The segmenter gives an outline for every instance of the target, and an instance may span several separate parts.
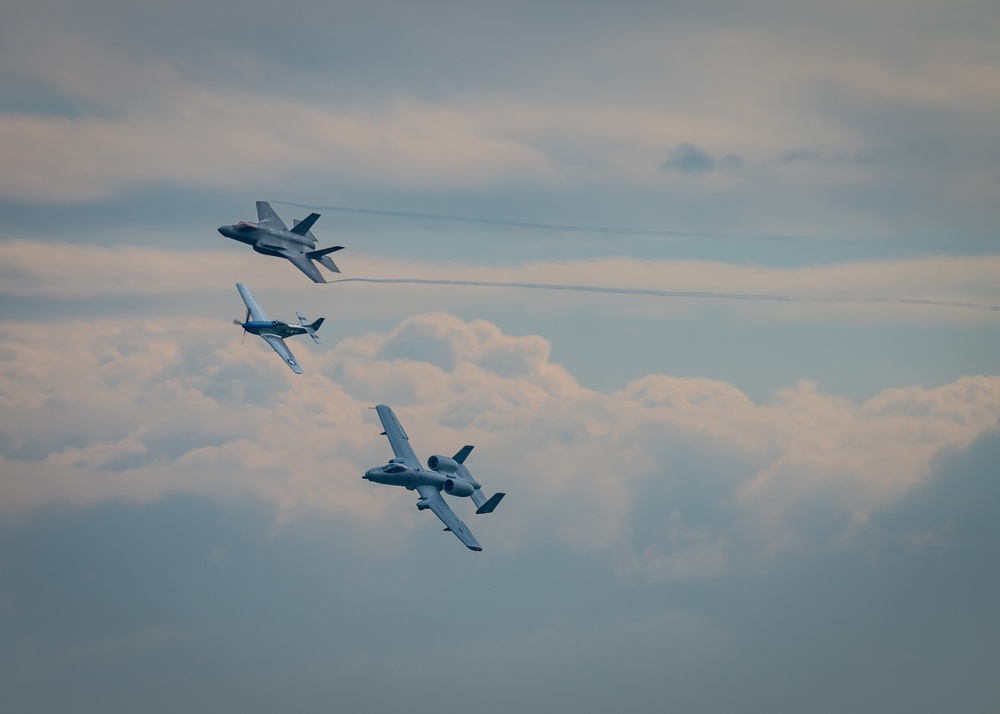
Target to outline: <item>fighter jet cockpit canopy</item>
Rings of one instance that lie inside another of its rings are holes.
[[[234,224],[233,228],[238,231],[247,233],[257,229],[258,225],[254,223],[247,221],[241,221],[235,224]]]

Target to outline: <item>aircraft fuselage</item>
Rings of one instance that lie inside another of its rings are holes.
[[[259,335],[265,334],[278,336],[283,339],[291,336],[305,334],[307,332],[303,327],[295,325],[290,325],[282,321],[255,321],[251,320],[243,323],[243,329],[252,334]]]
[[[373,468],[365,472],[363,479],[382,484],[400,486],[412,490],[421,485],[429,485],[441,491],[448,477],[437,472],[423,469],[411,469],[399,463],[391,463],[385,466]]]
[[[286,230],[282,231],[271,228],[262,228],[247,222],[243,222],[232,225],[219,227],[218,232],[224,236],[252,246],[260,253],[275,255],[283,255],[282,251],[287,250],[302,253],[306,252],[314,246],[314,240],[307,236],[301,236]]]

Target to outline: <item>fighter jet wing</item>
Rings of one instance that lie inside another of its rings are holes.
[[[420,468],[420,463],[409,443],[408,436],[391,408],[383,403],[375,407],[384,428],[384,433],[387,437],[397,459],[402,459],[406,466],[413,468]]]
[[[293,371],[298,374],[302,374],[303,372],[289,349],[281,338],[275,335],[269,334],[261,334],[260,336],[271,345],[275,352],[277,352]]]
[[[430,485],[418,485],[416,489],[421,497],[417,507],[430,508],[445,525],[446,529],[454,533],[459,539],[464,544],[471,550],[478,551],[482,550],[480,543],[466,526],[457,516],[448,505],[437,489]]]
[[[276,214],[267,201],[257,201],[256,204],[258,216],[258,225],[263,226],[276,228],[282,230],[287,230],[287,227],[280,217]]]
[[[308,256],[302,253],[286,252],[284,256],[311,279],[317,283],[325,283],[327,282],[316,266]]]
[[[257,303],[250,292],[243,283],[237,283],[236,286],[241,296],[247,307],[251,319],[255,321],[268,321],[267,316]]]

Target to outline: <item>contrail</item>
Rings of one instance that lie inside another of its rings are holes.
[[[805,236],[762,234],[729,234],[672,230],[639,229],[616,227],[575,225],[544,223],[485,218],[447,214],[439,214],[393,210],[373,209],[339,206],[320,206],[281,201],[272,201],[273,204],[290,206],[311,210],[319,210],[352,213],[366,215],[455,222],[553,231],[655,237],[694,238],[725,240],[754,240],[803,243],[845,242],[850,239],[821,239]]]
[[[768,302],[807,303],[871,303],[913,305],[1000,312],[1000,305],[994,305],[957,301],[915,298],[821,296],[799,296],[776,294],[685,291],[668,291],[651,289],[515,282],[405,278],[343,278],[329,281],[331,284],[354,282],[386,284],[407,284],[540,290],[589,292],[596,293],[674,298],[730,300]]]

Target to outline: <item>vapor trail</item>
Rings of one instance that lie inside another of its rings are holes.
[[[1000,305],[994,305],[957,301],[914,298],[824,296],[799,296],[775,294],[686,291],[668,291],[651,289],[534,283],[410,278],[344,278],[328,281],[334,283],[361,282],[365,283],[431,285],[565,291],[574,291],[611,294],[646,296],[666,298],[681,298],[800,303],[870,303],[916,305],[988,311],[1000,311]]]
[[[658,230],[615,227],[574,225],[530,222],[446,214],[439,214],[405,211],[361,208],[340,206],[320,206],[273,200],[272,204],[296,207],[305,209],[352,213],[366,215],[455,222],[553,231],[657,237],[695,238],[726,240],[757,240],[804,243],[839,242],[838,239],[820,239],[804,236],[761,234],[726,234],[672,230],[666,229]]]

